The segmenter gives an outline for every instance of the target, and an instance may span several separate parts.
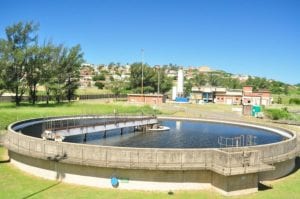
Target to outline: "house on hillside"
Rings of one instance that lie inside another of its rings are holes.
[[[179,73],[175,70],[174,70],[169,69],[165,70],[165,75],[166,73],[167,77],[176,78],[177,77],[177,73]]]
[[[239,75],[232,75],[231,78],[239,80],[241,82],[246,82],[249,78],[249,76],[247,75],[241,75],[237,74]]]
[[[202,73],[206,73],[214,71],[210,68],[211,67],[206,66],[200,66],[198,69],[199,72]]]
[[[93,84],[93,77],[95,73],[94,68],[89,66],[83,66],[80,70],[80,81],[79,81],[81,89],[82,88],[91,87]]]

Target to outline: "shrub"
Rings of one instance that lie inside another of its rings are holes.
[[[105,75],[104,74],[101,74],[97,75],[93,77],[93,81],[104,81],[105,79]]]
[[[265,112],[266,115],[273,120],[285,119],[289,119],[291,117],[287,109],[288,108],[285,108],[281,109],[266,109]]]
[[[97,89],[103,89],[104,88],[104,84],[101,82],[97,82],[96,81],[95,86],[99,88]]]
[[[289,100],[289,104],[295,104],[300,105],[300,98],[292,98]]]

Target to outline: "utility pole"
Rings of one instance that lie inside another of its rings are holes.
[[[144,54],[144,49],[141,49],[142,63],[141,65],[142,69],[142,74],[141,89],[141,93],[143,96],[144,92],[144,81],[143,83],[144,79],[144,73],[143,68]]]
[[[157,94],[161,93],[160,92],[160,67],[158,66],[157,70],[158,68],[158,81]]]
[[[161,67],[157,66],[157,72],[158,80],[157,91],[157,95],[156,104],[158,105],[159,104],[159,100],[160,86],[160,68]]]

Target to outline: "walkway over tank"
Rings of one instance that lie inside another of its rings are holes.
[[[44,121],[44,132],[42,136],[45,138],[64,137],[84,134],[97,132],[101,131],[105,131],[130,127],[141,127],[139,126],[145,127],[149,125],[153,125],[158,123],[157,117],[153,116],[120,116],[114,115],[116,116],[87,116],[69,117],[58,119],[52,119]]]

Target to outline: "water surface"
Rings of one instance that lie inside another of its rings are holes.
[[[204,148],[221,147],[217,140],[220,136],[228,138],[231,138],[243,135],[245,137],[248,135],[256,136],[252,140],[258,145],[263,144],[267,144],[282,141],[284,138],[280,135],[266,130],[255,128],[233,125],[218,123],[204,122],[184,121],[162,120],[160,124],[171,128],[170,131],[154,132],[133,132],[133,128],[125,128],[122,135],[120,135],[120,129],[107,132],[105,139],[104,136],[104,132],[100,132],[89,134],[87,136],[87,143],[90,144],[110,146],[156,148]],[[72,136],[65,139],[66,142],[74,142],[79,143],[83,142],[83,136]],[[228,145],[230,144],[228,140]]]

